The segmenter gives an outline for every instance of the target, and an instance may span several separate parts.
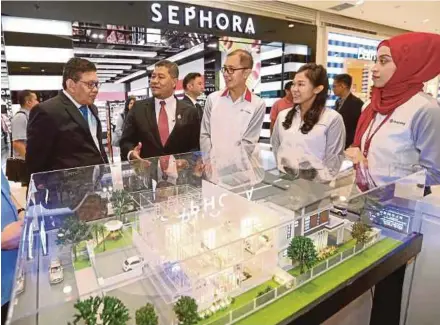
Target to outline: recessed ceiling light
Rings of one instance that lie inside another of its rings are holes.
[[[93,33],[91,37],[96,39],[97,37],[98,39],[98,34],[94,33],[94,35]]]
[[[152,58],[157,56],[157,52],[141,51],[119,50],[102,49],[90,48],[74,48],[73,51],[76,54],[88,54],[92,55],[121,56],[128,56],[141,57]]]
[[[22,66],[21,69],[26,70],[30,69],[30,67],[24,66]]]
[[[45,70],[46,69],[41,69],[41,73],[42,71],[44,74]]]
[[[100,34],[99,37],[99,39],[104,39],[104,35],[102,34]]]
[[[289,28],[293,28],[294,26],[293,22],[292,24],[291,22],[288,26]]]

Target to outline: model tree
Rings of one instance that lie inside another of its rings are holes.
[[[124,325],[130,320],[129,311],[127,307],[122,303],[122,301],[115,297],[108,296],[104,296],[103,301],[103,307],[101,315],[102,325]]]
[[[122,221],[123,216],[128,210],[128,206],[131,202],[131,198],[129,194],[124,190],[116,190],[112,192],[112,194],[110,200],[112,203],[112,207],[113,205],[114,212],[118,219]]]
[[[99,297],[101,296],[95,296],[82,301],[78,300],[73,307],[79,312],[74,315],[73,325],[82,324],[89,325],[98,325],[98,316],[100,320],[99,324],[106,325],[126,325],[130,319],[127,307],[117,298],[109,296]],[[98,313],[102,305],[102,312]],[[68,325],[72,325],[69,321]]]
[[[56,243],[63,246],[67,245],[71,245],[74,255],[74,260],[77,261],[77,247],[80,242],[91,239],[92,237],[89,226],[86,222],[78,220],[78,218],[74,216],[65,219],[62,225],[58,231]]]
[[[317,253],[313,242],[310,238],[302,236],[297,236],[292,239],[290,244],[287,250],[287,256],[293,261],[291,262],[298,261],[300,268],[301,275],[304,271],[304,265],[309,269],[313,266],[317,259]]]
[[[173,308],[180,325],[193,325],[198,323],[199,317],[197,311],[198,307],[196,301],[192,298],[188,296],[182,296],[176,303]]]
[[[364,244],[368,241],[369,237],[369,234],[368,234],[371,229],[371,227],[362,221],[358,220],[353,224],[351,233],[352,237],[356,240],[356,244]]]
[[[147,303],[147,304],[136,311],[135,316],[136,321],[136,325],[158,325],[158,317],[155,311],[154,307],[151,303]]]
[[[94,223],[91,227],[91,231],[95,234],[95,238],[96,244],[97,246],[99,243],[99,237],[101,236],[102,239],[103,249],[105,252],[105,233],[106,229],[104,225],[100,223]]]
[[[81,321],[86,325],[93,325],[97,324],[98,310],[102,302],[102,298],[99,296],[95,296],[82,301],[78,300],[74,305],[74,307],[77,311],[77,314],[74,315],[73,325],[76,325]],[[68,325],[72,325],[69,321]]]

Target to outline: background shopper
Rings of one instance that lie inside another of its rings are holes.
[[[276,101],[273,105],[270,112],[270,134],[272,134],[275,123],[279,113],[284,110],[293,107],[293,100],[291,90],[292,84],[291,80],[285,84],[284,91],[284,97]]]
[[[201,105],[197,102],[197,98],[205,92],[203,76],[199,73],[188,73],[183,80],[183,87],[185,92],[185,96],[182,100],[186,102],[191,105],[195,106],[197,110],[200,121],[203,116],[203,109]]]
[[[377,61],[372,69],[374,86],[371,101],[360,117],[352,147],[346,150],[346,155],[356,164],[362,163],[364,167],[363,172],[358,174],[358,184],[361,189],[365,190],[372,186],[382,184],[402,175],[391,175],[386,178],[381,170],[399,166],[408,167],[418,165],[428,170],[428,184],[438,184],[440,180],[440,108],[436,100],[423,92],[424,83],[440,74],[440,35],[425,33],[409,33],[394,37],[379,44],[377,54]]]
[[[279,167],[288,166],[293,167],[306,161],[319,163],[333,156],[343,154],[345,143],[345,128],[341,115],[334,110],[325,107],[329,87],[326,69],[321,65],[311,63],[303,66],[298,70],[291,89],[293,97],[294,108],[282,111],[278,116],[271,139],[272,149]]]
[[[26,150],[27,128],[30,113],[31,109],[39,103],[37,97],[35,93],[29,90],[24,90],[19,92],[18,96],[18,100],[21,108],[15,115],[12,119],[11,123],[12,139],[12,143],[14,151],[14,157],[16,158],[25,159]]]
[[[356,128],[361,112],[364,103],[362,100],[351,93],[352,81],[352,77],[348,74],[335,75],[334,79],[333,86],[332,84],[334,94],[339,97],[336,102],[335,110],[340,113],[343,118],[344,123],[346,130],[346,140],[345,149],[349,147],[353,142],[355,132]]]
[[[120,139],[122,135],[124,123],[129,111],[131,110],[134,105],[136,100],[134,97],[131,97],[126,101],[124,111],[117,116],[116,125],[115,130],[113,136],[113,145],[115,146],[119,146]]]

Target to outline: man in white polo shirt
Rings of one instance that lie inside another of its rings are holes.
[[[252,72],[253,63],[253,59],[250,53],[244,50],[235,50],[228,55],[222,71],[227,88],[213,93],[209,95],[205,104],[204,113],[201,125],[200,143],[201,151],[207,155],[211,161],[215,161],[217,166],[221,165],[225,167],[229,161],[233,161],[236,157],[237,153],[241,153],[244,147],[249,148],[257,143],[260,135],[266,108],[265,102],[259,97],[252,93],[246,86],[246,80]]]

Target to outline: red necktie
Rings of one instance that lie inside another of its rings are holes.
[[[165,101],[161,101],[160,104],[161,106],[159,116],[159,120],[158,125],[161,142],[164,147],[166,143],[169,136],[169,132],[168,117],[165,108]],[[164,172],[168,169],[169,161],[170,157],[168,156],[163,156],[165,157],[160,157],[160,166],[162,171]]]
[[[160,104],[161,105],[158,122],[158,126],[161,142],[164,147],[169,136],[169,132],[168,117],[165,108],[165,101],[161,101]]]

